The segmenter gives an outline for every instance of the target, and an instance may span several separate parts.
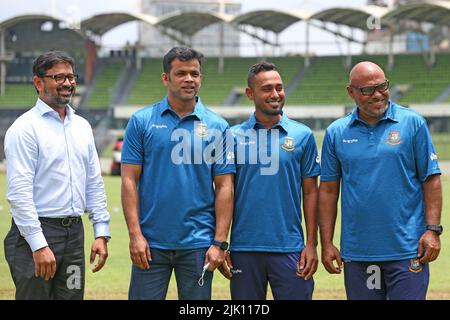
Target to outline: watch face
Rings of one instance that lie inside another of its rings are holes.
[[[228,250],[229,246],[228,242],[224,241],[223,242],[219,242],[214,240],[213,242],[213,246],[214,245],[220,248],[221,250],[226,251]]]
[[[443,229],[442,225],[428,225],[427,228],[427,230],[433,231],[437,233],[438,235],[442,234],[443,230]]]
[[[228,250],[229,245],[228,243],[224,241],[224,242],[221,243],[220,248],[225,251]]]

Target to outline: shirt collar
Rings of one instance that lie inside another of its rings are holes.
[[[288,124],[288,117],[282,111],[282,117],[280,121],[271,128],[274,128],[281,127],[283,130],[287,132]],[[255,129],[256,126],[263,126],[259,123],[258,123],[254,112],[249,118],[248,121],[248,126],[253,129]]]
[[[396,117],[396,104],[393,102],[389,100],[388,103],[388,107],[383,116],[378,122],[382,121],[383,120],[390,120],[394,122],[398,122],[398,120]],[[357,122],[361,122],[366,123],[360,118],[359,113],[359,107],[355,107],[357,108],[354,108],[351,114],[351,119],[349,125],[352,126]]]
[[[57,113],[57,112],[42,100],[39,98],[38,98],[35,106],[41,116],[45,115],[45,114],[53,112]],[[66,115],[69,120],[71,120],[72,117],[75,112],[75,111],[71,106],[67,104],[66,107]]]
[[[196,97],[196,104],[194,108],[194,110],[191,114],[187,115],[187,117],[192,116],[194,116],[198,118],[198,120],[203,121],[206,112],[206,108],[205,107],[201,101],[200,97]],[[161,116],[167,112],[171,112],[174,113],[173,109],[171,107],[168,102],[168,96],[165,96],[165,97],[162,101],[160,109],[160,114]]]

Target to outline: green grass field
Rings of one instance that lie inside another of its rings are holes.
[[[96,274],[87,270],[85,299],[126,299],[129,285],[131,265],[128,248],[128,235],[120,204],[120,178],[106,176],[105,181],[108,198],[108,207],[111,214],[111,229],[113,238],[109,244],[109,258],[103,270]],[[441,238],[442,244],[442,249],[439,259],[431,264],[431,280],[427,299],[450,299],[450,276],[448,272],[450,268],[450,232],[447,228]],[[14,299],[14,286],[3,254],[3,240],[10,227],[11,218],[9,212],[9,206],[5,198],[6,186],[6,177],[2,174],[0,178],[0,252],[0,299]],[[319,269],[315,276],[315,284],[314,299],[345,299],[342,275],[329,275],[320,264]],[[228,281],[217,271],[214,276],[213,287],[213,299],[230,299]],[[450,212],[450,176],[442,177],[444,193],[443,226],[450,226],[450,216],[446,213]],[[92,228],[85,214],[84,219],[86,234],[86,252],[90,251],[92,235]],[[177,299],[175,281],[172,279],[167,299]],[[335,239],[340,239],[338,231]],[[89,268],[89,261],[85,263]]]

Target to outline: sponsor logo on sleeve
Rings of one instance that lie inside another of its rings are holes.
[[[430,160],[433,161],[438,160],[438,158],[436,154],[432,152],[430,156]]]

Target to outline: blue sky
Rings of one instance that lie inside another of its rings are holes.
[[[83,19],[99,13],[116,11],[139,12],[140,0],[129,0],[125,1],[113,0],[73,0],[68,3],[54,0],[15,0],[12,6],[10,0],[0,0],[0,20],[23,14],[40,13],[54,13],[64,16],[78,16]],[[306,9],[313,12],[337,6],[336,1],[330,0],[319,1],[313,0],[242,0],[242,12],[261,9]],[[338,54],[348,46],[341,40],[339,46],[336,42],[334,37],[327,33],[311,27],[311,50],[317,54]],[[137,40],[137,23],[128,23],[112,30],[103,37],[102,44],[107,47],[118,48],[128,40],[132,43]],[[304,50],[303,40],[305,33],[304,23],[299,22],[290,27],[281,33],[279,41],[285,44],[283,51],[292,53]],[[242,36],[243,55],[257,54],[254,44],[257,43],[249,37]],[[345,0],[345,7],[352,7],[360,6],[365,4],[366,0]],[[356,53],[360,48],[355,45],[352,49]]]

